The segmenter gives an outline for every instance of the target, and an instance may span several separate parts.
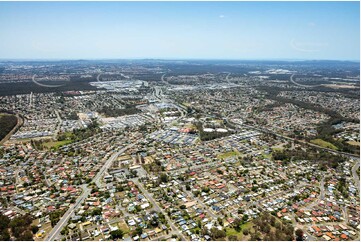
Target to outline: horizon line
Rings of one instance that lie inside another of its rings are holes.
[[[165,61],[286,61],[329,61],[350,62],[360,62],[360,59],[319,59],[313,58],[307,59],[285,58],[247,58],[243,59],[239,58],[167,58],[145,57],[133,57],[131,58],[0,58],[0,61],[102,61],[113,60],[111,61],[118,60],[142,60]]]

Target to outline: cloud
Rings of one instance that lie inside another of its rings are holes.
[[[328,46],[328,43],[314,42],[296,42],[295,38],[290,41],[290,46],[294,49],[298,51],[305,52],[316,52],[321,51],[322,48]]]
[[[314,22],[310,22],[309,21],[308,26],[313,27],[317,26],[316,25]]]
[[[223,15],[219,15],[219,19],[220,17],[221,19],[226,17]]]

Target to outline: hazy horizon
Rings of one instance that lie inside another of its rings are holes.
[[[132,60],[136,60],[143,61],[141,60],[158,61],[276,61],[293,62],[301,61],[299,62],[306,61],[323,61],[328,62],[326,61],[343,62],[360,62],[360,60],[354,59],[298,59],[276,58],[254,59],[249,58],[247,59],[240,59],[208,58],[158,58],[154,57],[154,58],[150,57],[138,58],[102,58],[97,58],[0,58],[0,61],[57,61],[113,61]]]

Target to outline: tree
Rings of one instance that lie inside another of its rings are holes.
[[[299,229],[298,228],[295,232],[297,242],[298,241],[302,241],[303,240],[303,236],[304,234],[303,230]]]
[[[33,234],[36,234],[38,232],[39,228],[38,226],[34,225],[32,227],[31,225],[31,230]]]
[[[124,232],[122,230],[118,229],[119,230],[111,231],[110,236],[111,234],[112,239],[119,239],[123,238]]]
[[[143,233],[143,229],[142,228],[138,226],[135,230],[135,232],[134,230],[135,235],[141,235]]]
[[[243,234],[247,236],[249,233],[249,231],[246,227],[243,231]]]
[[[238,241],[238,237],[235,235],[230,235],[229,237],[228,235],[228,240],[231,241]]]
[[[18,238],[18,240],[23,241],[33,241],[33,235],[31,231],[29,230],[27,230],[21,234]]]
[[[222,230],[220,230],[216,228],[212,228],[211,230],[211,234],[213,239],[223,238],[226,237],[226,232]]]
[[[244,213],[244,210],[242,208],[238,208],[237,213],[240,214]]]
[[[282,228],[281,227],[281,223],[277,221],[275,223],[275,227],[278,229]]]
[[[202,187],[202,192],[209,193],[210,192],[210,188],[208,187]]]
[[[282,236],[277,239],[275,234],[272,230],[270,233],[266,234],[265,238],[263,239],[266,241],[271,241],[280,240],[282,239],[283,241]]]
[[[102,211],[102,209],[100,208],[95,208],[92,212],[92,216],[99,215],[101,215]]]
[[[219,216],[217,219],[219,225],[223,226],[223,221]]]
[[[2,231],[0,231],[0,240],[3,241],[9,241],[10,239],[10,235],[8,230],[6,229]]]
[[[262,227],[262,232],[267,233],[269,233],[271,229],[270,225],[266,224],[266,225]]]
[[[61,231],[61,235],[66,235],[70,232],[69,231],[68,227],[64,227]]]
[[[1,140],[16,126],[17,122],[17,117],[14,115],[7,114],[3,114],[1,115],[0,116],[0,140]]]
[[[167,174],[163,173],[161,173],[160,177],[160,181],[164,183],[168,182],[168,178]]]
[[[252,233],[251,232],[251,236],[250,240],[253,241],[260,240],[261,239],[261,235],[260,232],[256,231],[258,232]]]
[[[9,222],[10,224],[10,219],[6,216],[2,214],[0,214],[0,231],[5,230],[3,229],[8,228]]]
[[[270,221],[270,225],[274,227],[275,225],[276,220],[274,216],[271,216]]]
[[[236,218],[233,223],[233,226],[237,232],[240,232],[241,231],[241,227],[240,227],[242,224],[243,223],[242,220],[241,220],[238,218]]]

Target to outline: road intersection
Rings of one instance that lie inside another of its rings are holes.
[[[45,240],[50,241],[56,240],[58,237],[61,231],[73,214],[81,205],[84,201],[89,195],[91,191],[87,184],[84,184],[80,186],[82,189],[82,193],[78,198],[75,203],[76,204],[71,205],[56,225],[50,232],[48,236],[47,236]],[[123,148],[119,151],[113,154],[104,164],[92,181],[94,183],[99,187],[101,186],[101,179],[105,171],[110,168],[110,167],[114,161],[119,155],[123,153],[128,149],[134,146],[137,143],[133,143]]]

